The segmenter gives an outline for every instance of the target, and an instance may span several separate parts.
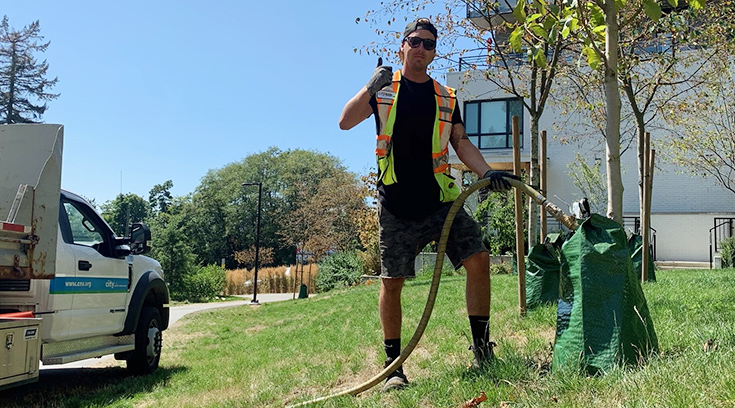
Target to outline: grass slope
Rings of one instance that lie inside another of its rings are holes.
[[[526,317],[518,316],[516,278],[508,275],[493,276],[491,336],[498,344],[496,362],[487,372],[470,370],[469,331],[464,302],[464,277],[443,277],[434,313],[421,342],[404,366],[412,385],[406,390],[385,394],[372,389],[358,397],[344,397],[314,405],[324,407],[456,407],[485,391],[489,399],[480,406],[545,407],[735,407],[735,269],[721,270],[682,270],[657,272],[658,282],[643,285],[660,342],[661,354],[641,367],[622,367],[599,377],[586,377],[573,372],[549,371],[555,327],[555,307],[549,306],[530,311]],[[277,407],[318,397],[361,383],[379,372],[384,358],[377,309],[377,284],[326,293],[301,300],[224,309],[187,316],[164,334],[164,352],[159,371],[148,377],[128,377],[120,367],[44,378],[37,384],[0,393],[0,407]],[[429,287],[428,278],[408,282],[404,291],[404,344],[410,338],[422,312]],[[703,343],[714,338],[716,350],[703,351]]]

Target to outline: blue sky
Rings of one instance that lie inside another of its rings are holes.
[[[62,186],[102,204],[121,192],[138,194],[147,199],[150,188],[169,179],[174,182],[173,195],[184,195],[194,191],[208,170],[216,169],[273,146],[283,149],[309,149],[336,155],[351,171],[362,174],[374,166],[374,121],[368,120],[350,131],[340,131],[337,122],[343,106],[370,77],[377,57],[357,54],[352,50],[380,39],[369,24],[354,22],[369,10],[380,7],[380,1],[310,1],[286,0],[267,2],[240,1],[130,0],[122,2],[37,0],[4,2],[2,12],[15,30],[40,19],[41,33],[52,45],[38,58],[48,60],[50,76],[60,78],[53,91],[62,94],[57,100],[51,101],[43,122],[64,124],[65,132]]]

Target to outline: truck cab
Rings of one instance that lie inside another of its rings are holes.
[[[118,237],[104,220],[85,199],[78,195],[60,188],[61,148],[63,140],[63,127],[59,125],[0,125],[0,174],[8,175],[0,187],[0,221],[8,214],[0,229],[0,336],[2,331],[3,314],[23,312],[30,313],[38,324],[39,344],[35,367],[25,367],[23,375],[18,376],[19,367],[0,366],[0,387],[33,381],[37,374],[39,359],[46,365],[59,364],[111,354],[127,361],[128,368],[135,373],[150,373],[158,367],[162,345],[162,333],[169,325],[169,295],[160,263],[144,255],[150,247],[150,229],[140,222],[130,226],[131,237]],[[6,353],[18,353],[11,347],[6,347]],[[28,361],[34,358],[18,359]]]

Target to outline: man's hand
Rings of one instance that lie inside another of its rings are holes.
[[[374,71],[372,76],[368,82],[367,81],[366,87],[370,95],[373,96],[381,89],[387,85],[391,84],[393,75],[391,66],[382,66],[382,57],[379,57],[377,67]]]
[[[505,178],[520,180],[521,179],[513,174],[501,171],[488,170],[483,176],[483,179],[489,179],[490,181],[489,189],[493,192],[502,191],[506,191],[510,190],[512,186]]]

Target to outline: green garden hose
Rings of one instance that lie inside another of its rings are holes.
[[[357,386],[326,396],[296,404],[287,406],[287,408],[292,408],[305,406],[337,397],[348,395],[354,396],[367,390],[378,384],[399,367],[400,367],[413,351],[421,338],[427,325],[435,303],[443,267],[445,253],[450,229],[456,214],[463,205],[468,196],[480,188],[487,187],[490,183],[490,179],[481,179],[470,186],[458,196],[450,208],[445,220],[438,245],[436,261],[428,297],[422,316],[414,333],[408,343],[397,358],[381,372],[367,381]],[[542,206],[556,219],[572,230],[576,229],[576,220],[566,215],[557,207],[547,201],[545,197],[521,181],[505,178],[513,186],[528,194],[538,204]]]

